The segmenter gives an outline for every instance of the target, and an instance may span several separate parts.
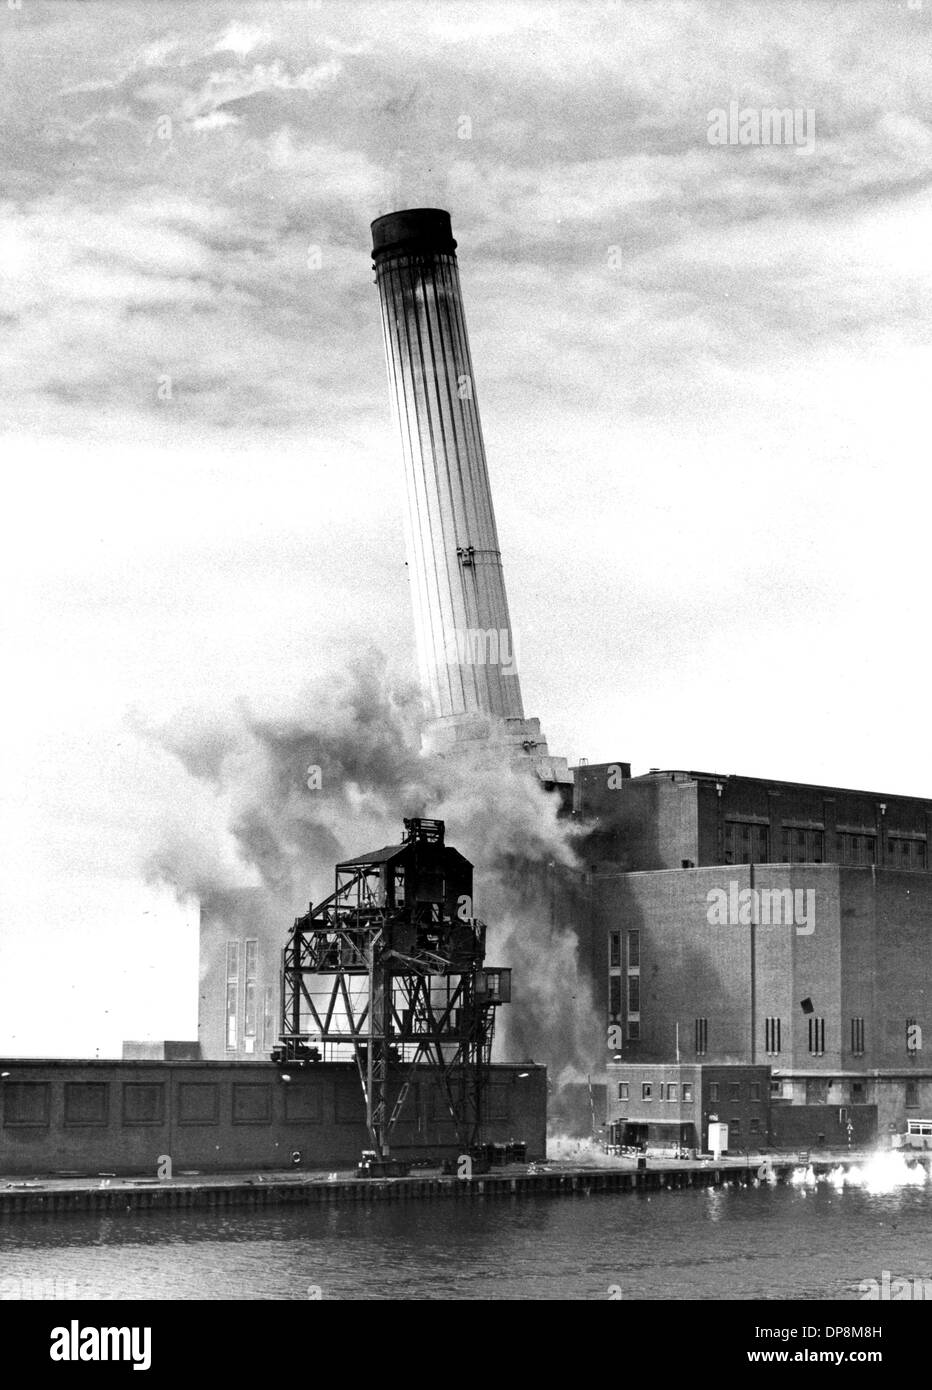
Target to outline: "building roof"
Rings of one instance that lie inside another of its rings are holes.
[[[377,865],[386,863],[397,857],[403,852],[416,848],[409,840],[399,844],[386,846],[377,850],[355,856],[336,865],[337,869],[355,868],[364,865]],[[455,861],[467,864],[472,864],[460,852],[450,845],[430,846],[431,849],[439,849],[446,864]]]
[[[822,784],[791,782],[733,773],[729,774],[679,769],[653,769],[629,779],[634,782],[661,779],[730,783],[744,783],[776,789],[786,789],[830,793],[848,796],[863,797],[875,800],[930,802],[930,798],[913,794],[877,792],[868,790]],[[611,766],[611,763],[598,766]]]
[[[335,867],[340,868],[354,867],[366,864],[378,864],[385,863],[399,854],[403,850],[409,847],[406,843],[386,846],[380,849],[359,855],[345,861],[339,862]]]

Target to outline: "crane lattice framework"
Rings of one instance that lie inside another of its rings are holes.
[[[371,1145],[380,1160],[389,1157],[390,1140],[418,1067],[429,1066],[438,1081],[462,1151],[470,1151],[481,1143],[484,1086],[491,1054],[496,1006],[510,1001],[510,970],[484,966],[486,926],[472,914],[473,867],[458,851],[445,845],[443,821],[406,818],[403,842],[337,864],[335,893],[296,919],[283,954],[282,1057],[295,1060],[338,1061],[354,1057],[362,1086]],[[400,1078],[398,1090],[391,1093],[391,1081]]]

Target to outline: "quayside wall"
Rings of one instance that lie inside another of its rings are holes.
[[[267,1208],[274,1206],[336,1206],[440,1199],[465,1201],[501,1198],[590,1197],[620,1193],[645,1194],[688,1189],[761,1185],[757,1161],[747,1165],[695,1163],[673,1167],[574,1169],[535,1166],[463,1177],[426,1175],[387,1179],[356,1179],[285,1175],[259,1175],[160,1182],[154,1179],[105,1180],[44,1184],[32,1181],[0,1187],[0,1217],[43,1216],[50,1218],[82,1212],[169,1212],[192,1209],[221,1210],[234,1207]],[[770,1182],[787,1183],[798,1166],[795,1161],[773,1161]],[[839,1163],[812,1164],[816,1174],[826,1174]]]

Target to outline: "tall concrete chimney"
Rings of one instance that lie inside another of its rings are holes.
[[[538,720],[525,720],[477,401],[475,378],[469,348],[450,215],[440,209],[413,209],[387,214],[372,222],[373,258],[380,297],[392,409],[400,437],[407,487],[406,539],[421,680],[434,716],[425,731],[427,745],[441,749],[478,740],[503,740],[515,757],[529,758],[545,780],[568,781],[564,759],[550,759]]]

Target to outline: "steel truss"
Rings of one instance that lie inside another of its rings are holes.
[[[337,868],[335,892],[295,921],[284,950],[282,980],[283,1055],[291,1060],[332,1061],[355,1058],[364,1097],[370,1144],[380,1160],[389,1157],[391,1137],[419,1068],[427,1067],[440,1086],[443,1103],[452,1120],[462,1152],[480,1144],[486,1074],[491,1058],[496,1006],[509,997],[510,971],[483,969],[486,927],[471,914],[471,896],[449,898],[444,888],[423,887],[437,881],[436,855],[443,852],[443,822],[406,820],[406,839],[401,845]],[[457,856],[466,868],[471,895],[471,865]]]

